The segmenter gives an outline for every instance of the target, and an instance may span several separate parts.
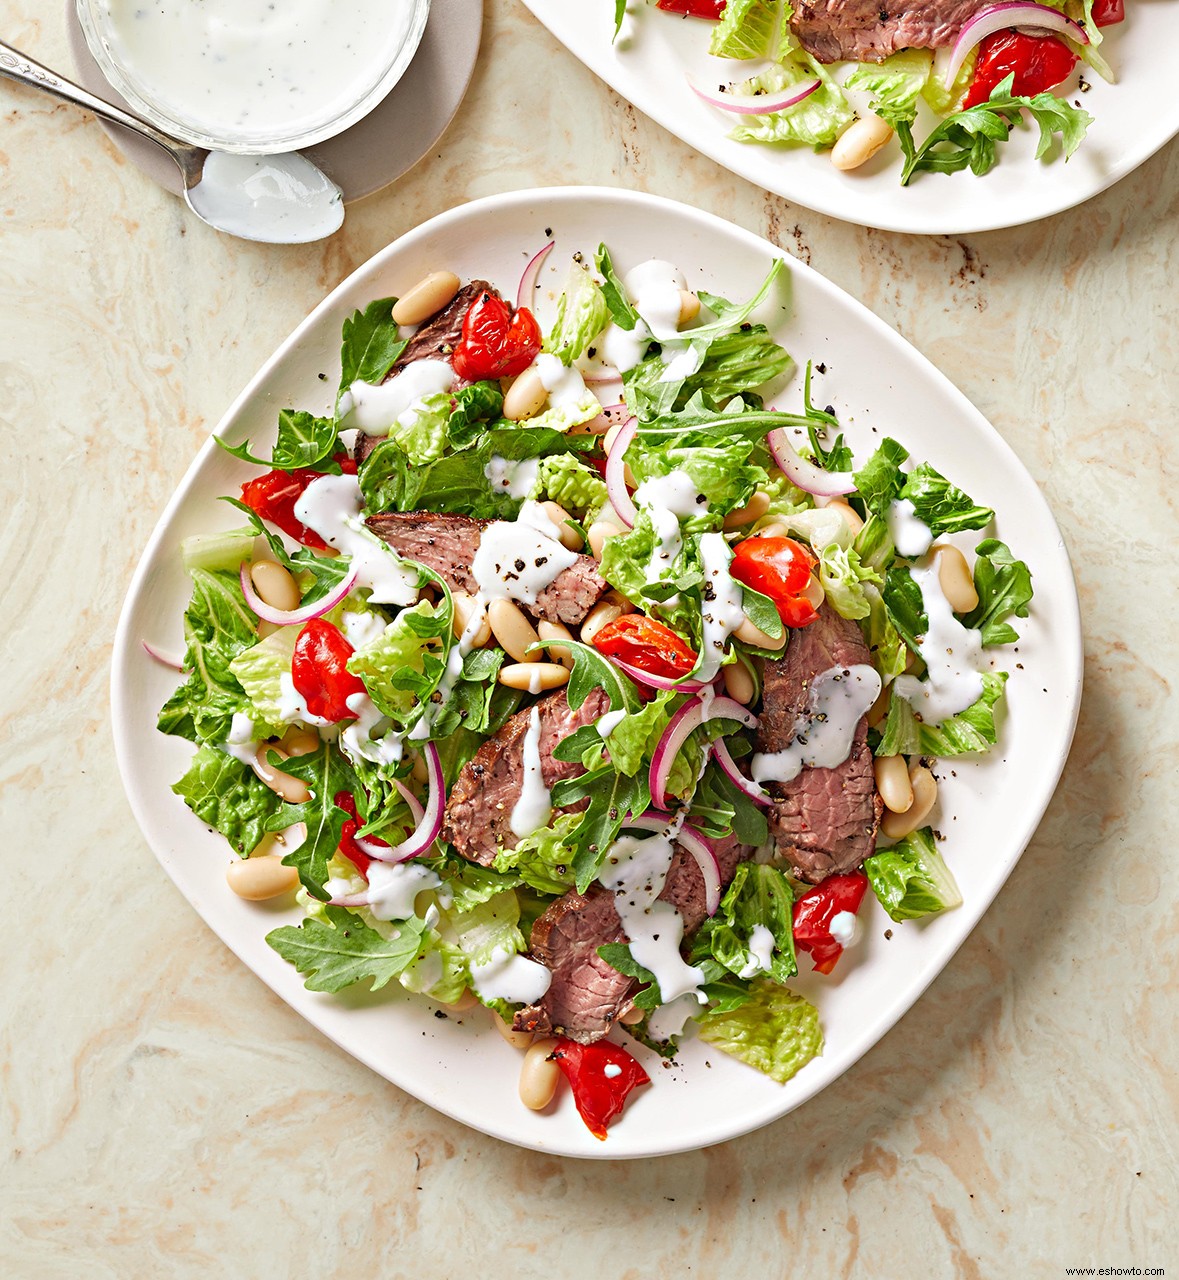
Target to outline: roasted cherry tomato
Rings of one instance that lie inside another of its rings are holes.
[[[586,1046],[565,1038],[560,1038],[552,1056],[569,1082],[577,1110],[593,1135],[602,1140],[606,1138],[608,1124],[622,1111],[631,1092],[638,1086],[650,1083],[649,1075],[634,1058],[618,1046],[603,1040]]]
[[[1011,29],[987,37],[979,43],[973,81],[963,103],[964,109],[986,101],[995,87],[1009,75],[1015,74],[1012,91],[1016,96],[1031,96],[1049,89],[1062,82],[1072,71],[1077,61],[1076,55],[1054,35],[1032,36]]]
[[[727,0],[657,0],[657,8],[664,11],[714,20],[720,19],[726,6]]]
[[[1099,28],[1120,23],[1125,18],[1124,0],[1094,0],[1092,8],[1092,17],[1095,25]]]
[[[846,874],[831,876],[799,898],[793,909],[793,934],[796,948],[811,954],[815,970],[824,974],[830,973],[843,950],[843,946],[831,933],[831,923],[836,915],[845,912],[856,915],[869,882],[863,871]]]
[[[275,469],[268,472],[242,485],[240,500],[263,519],[275,525],[297,541],[312,549],[323,550],[327,545],[317,534],[299,521],[294,512],[294,505],[309,485],[323,473],[308,469],[297,469],[289,472]]]
[[[776,606],[783,624],[789,627],[803,627],[815,621],[819,615],[804,593],[809,583],[812,569],[817,562],[813,554],[799,542],[785,537],[747,538],[736,546],[729,570],[735,579],[769,597]]]
[[[486,292],[479,295],[468,310],[463,322],[461,339],[454,351],[452,362],[456,374],[468,381],[514,376],[523,372],[532,362],[541,349],[542,335],[534,316],[527,308],[519,308],[513,312],[503,300]]]
[[[365,693],[365,687],[360,678],[348,672],[346,665],[354,650],[338,627],[318,617],[306,623],[295,640],[291,672],[293,685],[313,715],[334,722],[356,717],[356,713],[347,706],[347,697]]]
[[[333,801],[335,806],[345,811],[349,816],[344,822],[337,850],[355,865],[360,875],[367,881],[369,867],[373,860],[360,849],[355,840],[356,834],[360,826],[354,797],[350,791],[342,790],[334,794]],[[368,837],[376,844],[384,844],[385,842],[373,837]]]
[[[606,655],[617,658],[651,674],[671,678],[687,675],[696,665],[697,655],[675,632],[657,620],[636,613],[622,616],[598,630],[593,640],[594,647]]]

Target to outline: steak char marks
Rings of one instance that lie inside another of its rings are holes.
[[[892,0],[797,0],[789,24],[802,47],[822,64],[845,60],[878,62],[905,48],[935,49],[951,45],[967,21],[991,0]]]
[[[831,769],[805,768],[792,782],[767,784],[776,805],[768,812],[771,835],[779,854],[786,859],[799,877],[813,885],[830,875],[853,871],[873,852],[883,805],[875,786],[872,755],[867,744],[866,715],[857,725],[850,754],[843,763]],[[856,623],[844,619],[824,604],[815,623],[793,631],[785,656],[764,663],[763,704],[758,733],[760,751],[770,753],[786,749],[794,738],[794,724],[806,706],[809,687],[816,676],[831,668],[871,663],[870,654]]]

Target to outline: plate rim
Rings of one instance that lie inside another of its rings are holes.
[[[423,1104],[469,1127],[524,1149],[588,1159],[639,1159],[698,1150],[744,1135],[783,1118],[834,1083],[888,1033],[918,1001],[973,932],[1028,847],[1059,784],[1075,734],[1083,690],[1083,633],[1075,576],[1062,534],[1041,489],[1005,439],[954,383],[901,334],[852,295],[773,242],[715,214],[675,200],[618,187],[562,185],[495,194],[455,206],[417,225],[372,255],[329,292],[267,357],[200,447],[158,517],[127,587],[115,629],[110,672],[111,728],[119,774],[135,820],[157,861],[201,920],[242,963],[301,1018],[341,1050]],[[782,1094],[785,1104],[734,1123],[720,1119],[685,1143],[670,1138],[654,1150],[564,1149],[556,1131],[554,1145],[533,1143],[490,1119],[483,1121],[422,1096],[360,1048],[345,1045],[310,1011],[296,1006],[206,914],[180,884],[168,855],[147,829],[147,810],[136,800],[141,791],[131,757],[135,731],[123,669],[139,643],[131,633],[133,614],[174,514],[183,506],[210,456],[273,370],[336,303],[368,273],[377,273],[411,242],[468,219],[480,220],[486,213],[547,201],[584,203],[597,199],[656,213],[669,208],[711,230],[737,237],[749,247],[787,260],[791,272],[800,272],[814,286],[853,307],[883,341],[900,345],[917,363],[924,378],[932,381],[981,427],[1008,467],[1021,472],[1038,495],[1043,514],[1056,534],[1066,573],[1063,595],[1068,617],[1056,616],[1061,636],[1072,640],[1060,666],[1071,678],[1060,696],[1069,707],[1058,762],[1037,803],[1027,812],[1000,872],[983,894],[975,893],[954,915],[969,922],[939,942],[924,982],[906,984],[865,1037],[861,1032],[843,1052],[820,1060],[830,1069]]]

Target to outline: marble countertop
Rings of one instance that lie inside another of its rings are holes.
[[[0,1028],[0,1272],[16,1277],[383,1274],[426,1280],[469,1273],[590,1276],[705,1275],[1059,1277],[1071,1266],[1179,1267],[1177,911],[1176,836],[1176,556],[1179,148],[1172,144],[1117,186],[1076,210],[1021,230],[926,239],[862,230],[785,203],[701,158],[615,98],[511,0],[488,0],[483,52],[468,98],[441,143],[399,184],[350,208],[343,232],[314,248],[266,248],[216,236],[129,165],[87,115],[0,84],[0,517],[4,594],[0,859],[10,897]],[[439,1116],[339,1052],[237,963],[172,887],[137,829],[116,773],[108,721],[110,638],[132,569],[165,501],[207,433],[259,364],[323,294],[386,242],[456,202],[513,188],[574,182],[629,186],[688,200],[773,239],[862,300],[935,362],[995,424],[1047,493],[1074,558],[1084,619],[1087,685],[1073,754],[1042,826],[995,905],[917,1007],[832,1088],[766,1130],[696,1154],[627,1164],[578,1163],[513,1149]],[[52,66],[69,67],[60,6],[0,0],[3,36]],[[535,67],[542,66],[560,109],[536,110]]]

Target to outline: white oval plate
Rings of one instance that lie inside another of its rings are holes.
[[[1159,52],[1179,46],[1179,5],[1170,0],[1147,3],[1129,0],[1126,22],[1106,30],[1102,49],[1119,79],[1111,86],[1086,69],[1087,93],[1078,93],[1076,75],[1069,83],[1068,101],[1081,104],[1095,119],[1079,151],[1067,162],[1043,163],[1034,159],[1037,128],[1020,129],[999,150],[999,164],[981,179],[969,173],[917,175],[907,189],[900,186],[900,150],[894,142],[860,170],[841,174],[831,164],[828,152],[817,154],[804,147],[780,147],[731,141],[726,135],[731,126],[720,112],[704,104],[687,85],[685,72],[705,86],[741,77],[741,63],[713,59],[707,52],[711,23],[662,12],[640,0],[630,0],[628,22],[634,38],[613,44],[613,4],[608,0],[524,0],[524,4],[577,58],[637,108],[692,147],[756,185],[800,205],[859,225],[916,234],[963,234],[1020,225],[1066,210],[1096,195],[1140,165],[1179,132],[1179,102],[1163,64],[1173,57]]]
[[[170,501],[138,566],[119,622],[112,671],[113,724],[118,760],[131,805],[152,848],[181,891],[225,943],[295,1010],[355,1057],[434,1108],[489,1134],[535,1149],[585,1157],[637,1157],[697,1148],[741,1134],[787,1113],[833,1081],[897,1021],[944,966],[994,897],[1033,834],[1063,767],[1080,703],[1081,648],[1078,606],[1067,553],[1043,497],[1012,451],[956,389],[891,329],[821,276],[747,231],[686,206],[631,192],[586,187],[520,192],[476,201],[437,217],[386,248],[337,288],[280,347],[231,407],[214,434],[231,442],[272,439],[278,410],[290,406],[328,412],[337,378],[340,325],[347,314],[374,298],[401,292],[429,270],[446,267],[467,278],[483,275],[513,294],[522,267],[551,231],[558,244],[541,284],[558,289],[571,253],[608,243],[622,269],[655,254],[679,263],[693,285],[737,299],[755,291],[773,255],[787,258],[783,289],[761,316],[802,364],[809,356],[827,368],[816,380],[819,403],[834,403],[861,459],[887,431],[998,511],[996,534],[1031,564],[1037,594],[1019,646],[1000,747],[982,761],[957,760],[945,773],[935,824],[946,834],[945,855],[963,890],[964,906],[927,922],[893,927],[873,899],[864,906],[864,940],[846,955],[833,979],[799,978],[797,986],[820,1005],[826,1050],[784,1087],[697,1041],[686,1044],[675,1067],[665,1069],[648,1050],[636,1050],[653,1075],[602,1143],[588,1134],[566,1093],[552,1115],[533,1115],[516,1100],[520,1054],[500,1040],[481,1011],[441,1021],[432,1004],[389,988],[378,994],[317,995],[264,943],[265,932],[300,913],[243,902],[226,888],[227,846],[195,819],[169,787],[186,770],[192,746],[155,731],[156,712],[174,687],[175,677],[144,654],[141,639],[179,651],[189,586],[177,550],[183,536],[236,525],[236,513],[216,500],[255,473],[208,441]],[[782,403],[801,404],[797,381]]]

